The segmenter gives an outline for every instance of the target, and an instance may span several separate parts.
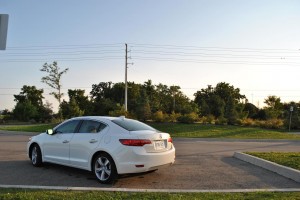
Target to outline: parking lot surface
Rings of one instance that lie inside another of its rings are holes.
[[[243,152],[248,151],[274,151],[291,152],[300,150],[300,141],[272,140],[232,140],[228,139],[224,140],[220,139],[174,139],[174,143],[176,150],[176,161],[174,165],[149,173],[120,176],[118,180],[113,184],[109,185],[103,185],[97,182],[92,173],[87,171],[51,164],[46,164],[40,168],[36,168],[32,166],[30,161],[26,154],[26,145],[31,133],[16,133],[0,131],[0,185],[25,185],[48,186],[89,187],[133,188],[144,189],[246,189],[261,189],[284,188],[300,188],[300,183],[296,182],[264,169],[255,166],[232,157],[235,151]]]

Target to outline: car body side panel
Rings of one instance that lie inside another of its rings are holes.
[[[108,133],[109,127],[107,127],[98,133],[75,133],[70,143],[70,163],[72,166],[90,170],[89,169],[90,167],[89,159],[92,155],[92,154],[99,145],[103,139],[104,135]]]
[[[44,140],[42,148],[43,150],[43,160],[47,162],[51,162],[63,164],[69,164],[69,152],[70,142],[72,139],[74,135],[74,133],[57,133],[59,134],[51,135],[46,135],[49,137],[45,137],[45,142]]]

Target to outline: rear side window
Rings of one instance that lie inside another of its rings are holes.
[[[96,121],[88,120],[84,120],[79,130],[79,133],[97,133],[104,129],[106,126],[106,125],[100,122]]]
[[[148,125],[138,121],[129,119],[114,119],[116,120],[112,120],[112,122],[129,131],[134,131],[149,130],[158,132],[157,130]]]

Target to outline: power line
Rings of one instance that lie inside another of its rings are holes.
[[[66,61],[77,61],[75,62],[82,61],[88,61],[95,60],[93,61],[108,60],[118,60],[123,59],[122,57],[118,56],[107,56],[105,57],[85,57],[67,58],[56,58],[32,59],[8,59],[0,60],[0,62],[48,62],[45,60],[49,60]]]
[[[161,45],[145,44],[131,43],[130,45],[133,47],[142,48],[147,48],[151,49],[155,48],[165,49],[173,49],[192,50],[198,50],[217,51],[224,51],[243,52],[260,52],[281,53],[283,52],[288,53],[295,53],[299,54],[299,49],[281,49],[261,48],[243,48],[223,47],[208,47],[194,46],[190,46],[170,45]]]
[[[7,50],[32,50],[49,49],[66,49],[83,48],[92,48],[107,47],[111,48],[116,47],[118,48],[123,44],[119,43],[113,43],[111,44],[86,44],[78,45],[80,44],[74,45],[55,45],[45,46],[41,45],[35,46],[16,46],[8,47]]]
[[[274,55],[254,54],[235,54],[229,53],[231,54],[225,53],[220,53],[216,54],[199,52],[198,53],[192,52],[194,53],[190,53],[182,51],[158,51],[140,50],[136,50],[133,52],[137,54],[137,55],[141,54],[144,55],[142,54],[150,55],[148,54],[159,55],[164,55],[184,56],[188,56],[195,57],[193,56],[210,57],[230,58],[242,58],[261,59],[279,59],[296,58],[300,59],[300,56],[285,56],[287,55],[282,56]]]
[[[168,62],[183,62],[196,63],[219,64],[258,65],[275,65],[296,66],[300,66],[300,61],[299,63],[300,55],[300,50],[284,49],[265,49],[243,48],[235,48],[213,47],[182,46],[174,45],[162,45],[142,44],[138,44],[132,43],[133,51],[133,58],[137,60],[159,61]],[[210,52],[211,51],[218,51],[218,53]],[[296,52],[298,56],[294,55]],[[280,53],[281,55],[277,54]],[[197,57],[198,59],[194,58]]]
[[[160,62],[177,62],[217,64],[250,65],[274,65],[299,66],[300,51],[295,49],[269,49],[247,48],[212,47],[189,46],[169,45],[140,44],[136,43],[131,43],[132,51],[132,57],[137,60],[153,61]],[[73,45],[34,46],[14,47],[8,48],[7,54],[0,54],[1,59],[0,62],[45,62],[45,60],[71,61],[93,61],[118,60],[123,59],[123,51],[121,47],[122,43],[114,43],[112,44],[95,44]]]
[[[134,56],[133,55],[133,59],[139,60],[158,61],[175,62],[179,62],[198,63],[217,64],[239,64],[248,65],[276,65],[295,66],[300,66],[300,63],[294,62],[287,62],[283,63],[275,62],[267,62],[245,61],[241,61],[215,60],[207,60],[189,59],[183,59],[171,58],[153,57]]]

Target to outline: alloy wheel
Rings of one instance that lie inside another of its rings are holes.
[[[95,169],[95,173],[97,177],[100,181],[105,181],[109,179],[112,171],[111,168],[111,164],[108,158],[101,156],[96,160],[94,168]]]

